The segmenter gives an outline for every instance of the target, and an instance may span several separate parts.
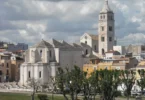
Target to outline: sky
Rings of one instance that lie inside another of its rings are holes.
[[[0,41],[4,41],[16,43],[20,42],[28,43],[26,44],[32,45],[42,40],[42,39],[47,40],[54,38],[55,39],[60,40],[64,40],[71,43],[74,42],[79,42],[80,36],[81,36],[85,33],[96,34],[98,34],[97,28],[98,24],[98,17],[99,13],[103,7],[104,3],[105,0],[0,0]],[[115,15],[115,35],[117,39],[119,45],[140,44],[144,44],[145,42],[145,0],[108,0],[109,2],[110,8],[114,11]]]

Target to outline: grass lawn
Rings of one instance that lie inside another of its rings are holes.
[[[0,100],[31,100],[31,98],[30,94],[14,93],[0,93]],[[63,96],[54,96],[54,100],[64,100]],[[126,100],[128,99],[121,97],[123,98],[118,98],[115,100]],[[48,95],[49,99],[49,100],[53,100],[51,98],[51,95]],[[37,95],[35,99],[36,100],[38,100]],[[132,99],[129,100],[136,100],[132,98]],[[144,98],[141,100],[145,100]],[[97,99],[95,100],[100,100],[98,99]]]
[[[31,98],[30,94],[14,93],[0,93],[0,100],[31,100]],[[63,100],[63,97],[61,96],[54,96],[54,100]],[[37,97],[37,95],[35,100],[39,100]],[[50,99],[48,100],[51,100],[51,96],[49,96]]]

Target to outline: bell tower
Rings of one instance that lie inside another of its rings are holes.
[[[115,27],[114,22],[115,22],[114,18],[114,14],[112,10],[110,8],[108,2],[108,0],[105,0],[105,3],[103,8],[100,12],[99,17],[98,30],[99,36],[98,34],[99,38],[98,36],[99,40],[99,54],[104,55],[105,53],[106,52],[110,50],[113,50],[114,42],[115,29],[113,28],[115,28],[114,25]]]

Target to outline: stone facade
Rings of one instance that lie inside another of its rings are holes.
[[[63,41],[58,41],[54,39],[50,40],[52,41],[45,41],[43,40],[37,44],[29,48],[26,52],[25,58],[25,62],[21,65],[20,72],[20,83],[23,84],[27,84],[28,79],[33,78],[40,79],[42,83],[43,84],[49,82],[50,77],[54,76],[56,75],[56,71],[58,67],[60,67],[64,69],[67,68],[71,69],[75,65],[81,68],[82,69],[84,63],[89,63],[89,58],[85,57],[90,53],[86,54],[85,53],[83,48],[87,48],[88,47],[87,45],[82,43],[80,44],[68,44],[67,42]]]
[[[98,57],[102,57],[102,53],[104,56],[104,53],[110,51],[108,50],[113,50],[114,40],[114,15],[113,11],[109,8],[108,1],[106,1],[104,6],[101,12],[100,13],[99,18],[98,35],[95,35],[86,33],[82,36],[81,36],[79,44],[76,43],[70,44],[64,41],[58,41],[53,39],[50,41],[45,41],[43,40],[35,45],[31,47],[26,51],[25,56],[25,62],[21,65],[20,70],[20,83],[23,84],[27,84],[27,80],[31,78],[33,78],[40,79],[43,84],[49,82],[50,77],[55,76],[56,76],[56,71],[58,67],[65,68],[67,68],[66,67],[70,69],[75,65],[81,68],[82,69],[83,68],[83,64],[89,64],[90,59],[94,59]],[[103,36],[103,41],[102,39]]]
[[[106,51],[107,53],[109,50],[113,50],[114,42],[115,44],[114,37],[115,33],[114,14],[112,10],[110,8],[108,4],[108,1],[106,1],[104,6],[101,12],[100,11],[99,20],[98,26],[99,40],[99,54],[100,54],[104,55]]]
[[[106,60],[108,59],[105,60],[105,59],[100,60],[99,63],[96,63],[84,64],[83,69],[83,71],[88,73],[88,78],[91,74],[91,73],[95,71],[96,70],[102,70],[106,69],[111,70],[127,70],[132,68],[136,68],[136,67],[138,63],[138,61],[133,57],[124,57],[126,58],[111,59]]]
[[[20,79],[20,66],[24,61],[24,59],[18,56],[14,55],[12,55],[11,58],[11,77],[12,81],[14,81],[18,82]]]
[[[81,35],[80,42],[81,43],[86,44],[86,48],[84,48],[85,51],[89,51],[87,52],[94,55],[97,55],[98,51],[98,35],[96,35],[85,33],[82,37]]]
[[[11,64],[10,55],[6,55],[2,54],[0,56],[0,82],[5,82],[12,81],[11,76],[12,78],[11,73]]]

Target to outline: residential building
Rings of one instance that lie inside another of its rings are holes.
[[[12,55],[11,58],[11,80],[14,81],[18,82],[20,79],[20,67],[21,65],[24,61],[24,59],[16,55]]]
[[[19,43],[15,45],[9,45],[7,49],[7,51],[13,52],[20,51],[20,50],[24,51],[28,49],[28,44],[23,43]]]
[[[113,46],[113,50],[116,51],[118,51],[121,55],[125,55],[127,52],[126,48],[124,47],[126,46],[120,46],[116,45],[118,46]]]
[[[12,54],[11,52],[1,52],[0,55],[0,82],[9,82],[16,81],[18,82],[20,78],[20,66],[24,61],[24,59],[20,57],[15,55],[16,54]]]
[[[117,51],[111,50],[107,52],[106,51],[104,58],[105,59],[113,59],[118,56],[120,57],[121,56],[119,52]]]
[[[126,46],[126,49],[127,53],[132,53],[133,55],[137,55],[145,53],[145,45],[128,45],[130,46]]]
[[[99,59],[101,60],[97,63],[84,64],[83,69],[83,71],[88,73],[88,76],[90,76],[92,72],[94,72],[96,70],[105,70],[103,69],[112,70],[129,70],[127,69],[135,68],[136,67],[138,63],[137,59],[133,58],[134,57],[129,58],[127,57],[123,57],[125,58],[113,59]]]
[[[88,76],[89,77],[93,71],[94,72],[96,70],[98,70],[98,64],[103,60],[99,58],[94,59],[96,58],[94,58],[89,60],[91,61],[87,64],[84,64],[83,67],[83,71],[86,72],[87,72]]]
[[[144,59],[144,55],[143,57],[140,53],[139,55],[133,55],[133,57],[135,57],[138,61],[142,61]]]
[[[138,71],[141,70],[145,70],[145,60],[141,60],[138,65],[134,68],[131,68],[131,71],[132,69],[135,73],[136,80],[139,80],[141,78]]]
[[[1,54],[0,57],[0,82],[6,82],[11,81],[11,64],[10,55],[5,55]]]

